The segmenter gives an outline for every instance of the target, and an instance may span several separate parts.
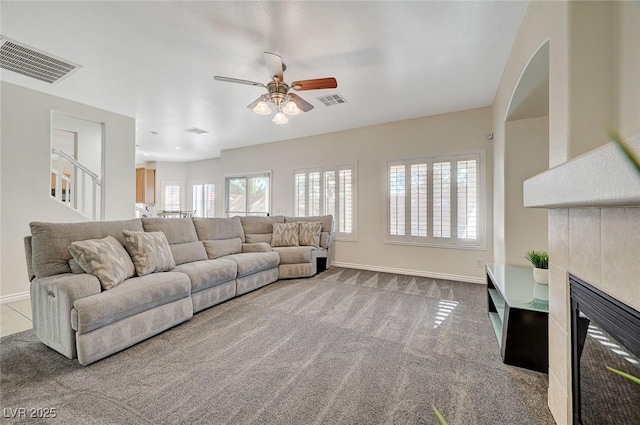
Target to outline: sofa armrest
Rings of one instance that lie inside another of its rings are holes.
[[[242,246],[242,253],[259,252],[271,252],[272,250],[271,246],[268,243],[264,242],[261,242],[257,243],[243,243]]]
[[[93,274],[76,274],[67,273],[41,278],[35,278],[31,283],[30,287],[34,330],[39,339],[46,345],[70,358],[76,357],[75,333],[71,325],[71,314],[75,300],[100,293],[102,288],[99,281]]]

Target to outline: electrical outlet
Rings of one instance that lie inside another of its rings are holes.
[[[481,259],[477,259],[476,262],[476,267],[481,268],[483,267],[483,260]]]

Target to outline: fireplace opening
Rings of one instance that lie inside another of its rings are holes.
[[[640,378],[640,313],[627,305],[597,289],[576,277],[570,275],[573,400],[573,423],[585,425],[624,424],[640,424],[640,385],[608,369],[609,367]]]

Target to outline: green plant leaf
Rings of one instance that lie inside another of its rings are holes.
[[[440,411],[433,405],[432,406],[432,407],[436,417],[439,421],[441,425],[448,425],[447,421],[446,420]]]
[[[534,250],[526,252],[526,258],[534,267],[544,269],[548,269],[548,265],[549,259],[548,253],[545,251],[537,251]]]
[[[631,381],[639,385],[640,385],[640,378],[634,376],[614,368],[607,366],[606,367],[607,369]]]
[[[618,132],[614,130],[609,130],[609,136],[620,148],[625,155],[634,166],[636,170],[640,173],[640,158]]]

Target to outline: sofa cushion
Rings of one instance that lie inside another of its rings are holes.
[[[177,244],[198,241],[197,234],[192,219],[186,218],[142,218],[142,224],[145,232],[159,231],[164,233],[170,245],[171,244]]]
[[[273,231],[271,241],[271,247],[280,247],[299,246],[299,242],[298,235],[299,232],[298,227],[298,222],[294,223],[273,223]]]
[[[252,243],[250,244],[259,243],[264,243],[271,244],[272,233],[268,233],[264,234],[246,234],[245,237],[246,243]]]
[[[299,240],[299,245],[304,246],[308,246],[319,247],[320,243],[320,236],[321,232],[322,224],[321,222],[298,222]]]
[[[99,239],[109,236],[114,236],[123,246],[124,242],[122,230],[143,231],[140,219],[119,221],[104,221],[73,223],[56,223],[34,222],[30,223],[32,255],[31,254],[33,274],[38,278],[71,272],[69,261],[72,256],[68,248],[71,242],[90,239]]]
[[[177,265],[189,262],[209,259],[203,244],[198,238],[193,221],[189,218],[143,218],[142,223],[145,232],[149,232],[160,231],[164,233],[169,243],[175,262]]]
[[[75,310],[73,328],[81,334],[89,332],[120,320],[182,298],[189,297],[191,289],[191,284],[188,276],[184,273],[170,272],[164,272],[128,279],[112,289],[98,294],[75,300],[73,304]]]
[[[176,264],[177,265],[195,261],[200,261],[208,259],[204,244],[200,241],[195,242],[191,242],[175,244],[170,244],[170,248]]]
[[[284,216],[279,216],[259,217],[257,216],[248,216],[244,217],[240,217],[245,236],[245,243],[271,243],[271,235],[273,231],[273,223],[284,223]]]
[[[134,264],[137,276],[143,276],[155,272],[169,271],[175,267],[175,261],[172,254],[167,240],[163,232],[135,232],[124,230],[125,247],[131,258]]]
[[[217,259],[213,260],[207,260],[187,263],[177,266],[173,271],[185,273],[189,278],[191,282],[191,292],[194,293],[212,287],[216,286],[229,281],[235,279],[237,274],[237,266],[235,262],[225,259]]]
[[[239,217],[236,217],[229,218],[194,218],[193,221],[196,231],[199,240],[203,241],[208,240],[215,240],[234,239],[239,238],[243,243],[245,240],[245,234]]]
[[[92,274],[98,278],[101,284],[102,290],[108,290],[113,288],[128,278],[133,276],[135,272],[134,264],[126,251],[120,243],[112,235],[101,239],[94,239],[72,242],[68,248],[72,256],[85,272]]]
[[[203,241],[203,243],[209,259],[214,259],[231,254],[242,253],[242,242],[240,238],[233,238],[235,239],[211,240],[207,240]]]
[[[279,255],[275,252],[256,252],[254,253],[244,253],[227,256],[223,259],[234,261],[237,265],[237,274],[236,278],[240,278],[246,276],[266,270],[277,267],[279,263]]]
[[[259,252],[268,252],[272,251],[272,248],[270,244],[265,242],[262,242],[258,243],[246,243],[242,244],[242,253]]]
[[[279,254],[280,260],[280,264],[289,264],[308,263],[312,262],[312,251],[316,250],[316,247],[306,246],[299,246],[297,247],[274,247],[273,250]]]

